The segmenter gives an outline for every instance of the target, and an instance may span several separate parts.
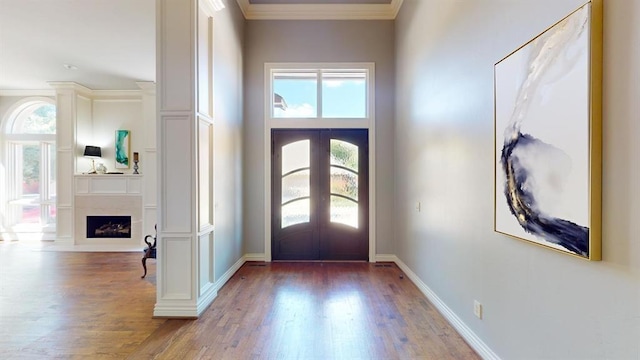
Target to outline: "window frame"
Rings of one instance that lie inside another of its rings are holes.
[[[56,206],[57,199],[51,195],[56,193],[56,189],[51,189],[49,182],[52,173],[57,176],[55,167],[51,166],[51,152],[56,157],[56,133],[14,133],[14,127],[42,105],[51,105],[56,106],[56,102],[52,98],[42,97],[28,97],[13,106],[7,113],[2,130],[3,144],[5,156],[5,162],[7,169],[5,181],[5,190],[0,196],[3,200],[2,206],[6,215],[3,225],[15,232],[31,232],[56,233],[56,220],[50,217],[49,212],[51,206]],[[19,223],[21,208],[24,201],[20,182],[23,167],[22,158],[19,147],[26,145],[37,145],[40,150],[40,189],[38,198],[32,205],[40,206],[40,222],[36,224]]]
[[[265,63],[265,89],[264,110],[266,125],[270,128],[361,128],[372,129],[375,116],[375,105],[374,86],[375,64],[368,63]],[[365,117],[358,118],[352,117],[322,117],[323,100],[322,87],[322,74],[334,72],[365,72]],[[286,72],[316,72],[317,76],[316,107],[316,117],[274,117],[274,74]]]

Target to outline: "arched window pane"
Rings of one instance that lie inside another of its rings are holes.
[[[292,171],[304,168],[308,168],[310,165],[310,140],[301,140],[286,145],[282,147],[282,174],[286,174]]]
[[[332,194],[338,194],[350,198],[355,201],[359,200],[358,199],[358,175],[350,171],[340,168],[331,165],[330,174],[330,188]]]
[[[308,198],[297,200],[282,206],[282,212],[281,227],[284,228],[297,224],[304,223],[308,223],[310,220],[310,199]]]
[[[38,103],[27,107],[17,116],[13,126],[12,133],[17,134],[56,134],[56,109],[54,105],[50,104],[45,104]]]
[[[331,165],[337,165],[345,167],[357,173],[359,166],[359,158],[358,160],[359,151],[358,146],[345,141],[335,139],[331,139],[330,144],[330,159]]]
[[[282,178],[282,202],[283,204],[292,200],[297,199],[303,197],[310,197],[310,170],[302,170],[290,174]]]
[[[348,199],[342,197],[331,195],[330,202],[330,221],[334,223],[339,223],[350,226],[357,229],[359,226],[358,211],[358,203]]]

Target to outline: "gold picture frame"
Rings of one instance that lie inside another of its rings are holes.
[[[581,258],[591,260],[601,260],[602,93],[602,0],[590,0],[494,65],[494,147],[495,151],[494,206],[494,231]]]

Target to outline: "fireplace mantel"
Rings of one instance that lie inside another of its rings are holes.
[[[124,174],[76,174],[74,178],[74,214],[74,241],[76,245],[142,247],[143,211],[143,191],[142,187],[143,181],[142,175]],[[131,216],[131,238],[86,238],[87,216]]]
[[[75,176],[75,195],[82,195],[99,194],[106,195],[110,194],[142,196],[142,175],[126,174],[79,174]]]

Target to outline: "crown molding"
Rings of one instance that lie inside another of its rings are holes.
[[[137,82],[138,86],[142,89],[138,90],[94,90],[74,82],[48,82],[49,85],[57,91],[64,90],[69,90],[74,91],[92,100],[117,100],[132,99],[137,100],[141,99],[142,93],[143,91],[152,89],[156,85],[152,82]]]
[[[393,19],[395,19],[397,16],[400,10],[403,3],[403,0],[392,0],[390,4],[393,15]]]
[[[9,89],[5,90],[0,90],[0,96],[13,97],[43,96],[50,97],[56,95],[55,90],[49,89],[44,89],[22,90],[12,90]]]
[[[156,92],[156,83],[154,82],[147,82],[139,81],[141,82],[136,82],[137,86],[145,93],[151,94],[155,94]]]
[[[91,95],[93,100],[123,100],[128,99],[141,100],[142,90],[92,90]]]
[[[57,81],[51,81],[46,83],[56,90],[71,90],[75,91],[79,93],[90,94],[94,91],[93,90],[86,87],[75,82]]]
[[[252,4],[247,0],[236,0],[246,20],[393,20],[397,15],[402,4],[403,0],[392,0],[390,4],[268,4]]]

